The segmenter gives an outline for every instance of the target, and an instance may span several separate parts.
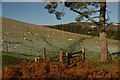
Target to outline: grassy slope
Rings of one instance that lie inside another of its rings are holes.
[[[36,55],[42,52],[44,46],[45,48],[46,46],[47,56],[53,57],[57,55],[58,55],[60,49],[61,49],[65,52],[70,52],[73,48],[74,50],[74,52],[82,50],[80,49],[82,48],[86,48],[87,53],[85,54],[88,55],[90,59],[95,59],[100,57],[101,56],[97,53],[100,53],[99,42],[99,38],[95,37],[93,37],[86,35],[76,34],[68,32],[57,30],[46,27],[44,27],[36,25],[26,23],[6,18],[2,18],[2,27],[3,25],[2,32],[2,39],[5,41],[10,40],[8,41],[13,42],[8,45],[9,47],[9,52],[20,53],[25,54],[29,54],[29,48],[32,48],[31,51],[33,55]],[[108,40],[108,46],[110,53],[114,52],[118,52],[118,41],[114,40]],[[7,45],[4,41],[3,43],[3,51],[6,51],[6,45]]]
[[[77,41],[81,38],[87,37],[85,36],[80,35],[82,36],[77,35],[79,34],[74,34],[57,30],[44,27],[33,25],[28,24],[19,22],[18,21],[14,21],[9,19],[3,18],[3,40],[8,40],[12,42],[13,42],[13,43],[9,45],[9,51],[17,52],[22,53],[26,53],[27,55],[29,48],[33,48],[32,49],[33,54],[36,54],[41,52],[44,46],[45,48],[46,46],[46,50],[50,53],[51,52],[56,52],[60,50],[61,49],[65,49],[65,50],[69,48],[70,45],[75,44],[73,43]],[[3,43],[3,49],[5,52],[5,47],[6,43]],[[76,39],[74,40],[68,41],[70,40],[67,39]],[[23,39],[26,38],[26,40]],[[10,34],[5,34],[8,33]]]
[[[30,57],[34,58],[34,56],[42,51],[43,47],[46,47],[47,49],[47,56],[49,56],[52,58],[50,59],[58,60],[59,57],[58,52],[61,48],[62,49],[66,52],[72,51],[70,50],[74,48],[76,49],[73,51],[79,51],[81,48],[85,47],[87,50],[86,55],[87,59],[85,65],[89,59],[96,59],[100,58],[98,42],[98,38],[85,35],[80,35],[67,32],[56,30],[39,26],[33,25],[28,24],[19,22],[18,21],[14,21],[10,19],[3,18],[3,40],[8,40],[12,42],[13,43],[9,44],[9,51],[11,51],[7,53],[5,52],[3,52],[2,56],[2,60],[3,70],[6,65],[12,65],[12,69],[16,64],[21,64],[24,58],[30,59]],[[118,62],[115,58],[115,60],[108,62],[101,63],[103,62],[96,63],[96,61],[93,65],[95,66],[95,69],[97,69],[103,66],[108,69],[113,67],[118,66]],[[113,40],[108,40],[109,44],[109,48],[111,52],[117,52],[117,41]],[[81,72],[81,69],[83,72],[83,69],[75,67],[71,67],[70,69],[72,70],[73,68],[73,72]],[[6,50],[5,46],[8,44],[4,43],[3,44],[3,49],[4,51]],[[29,48],[32,48],[32,55],[30,54],[29,53]],[[67,39],[76,39],[70,41]],[[83,63],[79,63],[81,64],[77,66],[79,66],[83,65]],[[40,35],[35,36],[35,35],[36,33]],[[25,36],[26,40],[23,39]],[[52,57],[57,56],[54,58]],[[7,73],[9,73],[8,70]],[[8,33],[10,34],[5,34]],[[26,33],[27,35],[24,34]],[[47,36],[49,35],[50,37]],[[40,69],[42,70],[41,67]],[[79,69],[78,71],[76,70]],[[55,74],[56,75],[58,72]],[[35,40],[34,38],[35,37]],[[92,60],[91,61],[92,63]],[[94,63],[94,60],[93,61]],[[41,66],[41,63],[40,64]],[[96,70],[95,71],[96,73]]]
[[[62,49],[66,51],[67,49],[71,49],[75,42],[79,43],[78,44],[75,50],[79,50],[83,47],[85,47],[88,51],[95,52],[100,52],[99,45],[99,39],[97,37],[93,37],[85,35],[76,34],[68,32],[66,32],[49,28],[35,25],[25,23],[9,19],[5,18],[3,18],[3,27],[2,31],[3,36],[3,40],[8,40],[14,43],[10,44],[9,45],[9,50],[13,52],[25,53],[28,54],[29,52],[29,48],[33,48],[32,49],[33,54],[36,54],[41,52],[44,46],[45,48],[46,46],[46,50],[50,53],[51,52],[56,52]],[[117,46],[118,42],[115,40],[108,40],[110,53],[111,52],[117,52]],[[3,50],[5,50],[5,46],[3,46]],[[3,43],[3,45],[6,45],[6,43]],[[25,41],[24,39],[25,37]],[[74,40],[71,40],[72,39]]]

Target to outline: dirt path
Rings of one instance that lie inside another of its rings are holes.
[[[89,37],[87,38],[82,38],[77,41],[73,44],[69,46],[70,50],[69,54],[70,53],[72,53],[76,51],[80,51],[80,49],[82,49],[83,42],[85,39],[89,39],[93,37]]]

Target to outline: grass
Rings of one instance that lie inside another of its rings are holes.
[[[86,54],[86,56],[89,56],[85,59],[90,60],[95,60],[100,59],[100,53],[95,52],[91,52],[87,51]]]
[[[2,51],[2,53],[10,55],[9,54],[13,55],[11,54],[22,55],[28,57],[33,57],[31,56],[35,57],[35,55],[30,54],[26,54],[13,52],[6,52]]]
[[[22,64],[20,63],[24,60],[21,58],[15,57],[8,55],[4,55],[6,54],[2,55],[2,64],[3,68],[8,65],[13,65],[13,66],[17,64]]]
[[[99,49],[99,38],[86,35],[84,35],[72,33],[62,31],[49,28],[41,26],[33,25],[32,25],[25,23],[17,21],[11,19],[3,18],[3,25],[4,27],[2,32],[3,34],[3,40],[7,40],[11,42],[12,42],[9,46],[8,50],[13,52],[7,54],[14,55],[28,57],[35,57],[35,56],[43,51],[43,47],[47,48],[46,49],[46,55],[50,57],[50,58],[55,60],[59,60],[59,50],[62,49],[66,54],[66,52],[68,53],[73,50],[74,50],[74,52],[80,51],[82,48],[86,48],[84,49],[88,50],[92,52],[86,52],[86,55],[88,55],[88,58],[86,59],[93,59],[95,60],[100,58]],[[117,43],[117,41],[115,41],[109,40],[109,44],[114,45],[118,44]],[[6,43],[3,43],[3,49],[5,52],[6,48]],[[109,50],[112,50],[113,52],[117,49],[116,48],[115,46],[114,48]],[[33,55],[28,54],[30,53],[29,50],[31,47],[31,52]],[[11,33],[8,35],[4,32]],[[40,58],[42,58],[42,54],[41,53]],[[69,39],[73,39],[74,40],[69,40]],[[38,34],[37,36],[34,34]],[[29,32],[31,33],[28,33]],[[23,39],[24,38],[26,39]]]
[[[1,52],[5,54],[2,54],[2,64],[3,68],[8,65],[13,65],[13,66],[17,64],[21,64],[21,63],[24,59],[25,58],[16,57],[12,55],[17,54],[19,56],[20,55],[24,56],[29,57],[33,56],[34,57],[33,55],[24,54],[20,53],[8,52],[3,52],[5,51]]]
[[[114,60],[110,61],[104,62],[95,63],[97,69],[98,66],[98,68],[103,66],[103,64],[106,68],[110,68],[114,66],[118,66],[118,61]]]

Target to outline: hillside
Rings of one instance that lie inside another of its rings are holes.
[[[38,53],[42,52],[44,46],[46,48],[47,54],[53,55],[58,53],[61,48],[64,52],[69,52],[73,50],[73,52],[79,51],[83,48],[86,48],[86,51],[91,52],[95,52],[99,53],[100,52],[99,43],[99,38],[97,37],[93,37],[91,36],[78,34],[67,32],[54,29],[42,26],[35,25],[22,22],[6,18],[2,18],[2,37],[3,45],[2,43],[3,49],[3,51],[7,51],[6,50],[7,43],[4,41],[9,41],[8,47],[8,51],[11,52],[27,54],[29,53],[29,49],[31,48],[31,51],[33,55],[37,55]],[[108,46],[110,53],[117,52],[118,52],[118,41],[116,40],[112,40],[108,39]]]

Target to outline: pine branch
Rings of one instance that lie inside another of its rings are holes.
[[[96,21],[92,18],[87,15],[84,15],[84,17],[85,17],[94,23],[98,26],[101,25],[100,23]],[[81,15],[82,15],[84,14],[80,12],[71,8],[70,10],[72,10],[72,11],[77,13]]]

